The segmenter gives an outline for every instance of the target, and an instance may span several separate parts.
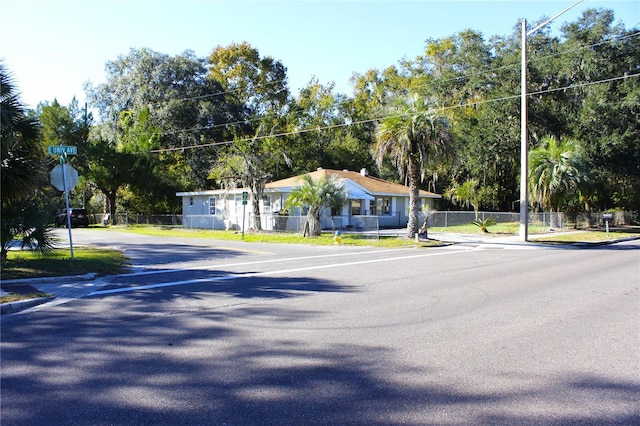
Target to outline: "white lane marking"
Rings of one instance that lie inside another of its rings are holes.
[[[127,273],[118,275],[117,277],[128,277],[148,275],[165,273],[180,272],[188,270],[203,270],[215,268],[223,268],[228,267],[249,265],[278,262],[303,260],[320,258],[337,257],[356,255],[382,253],[404,250],[409,250],[406,248],[398,248],[396,249],[390,249],[352,252],[318,255],[314,255],[298,257],[282,259],[282,258],[264,260],[240,262],[216,265],[208,265],[177,269],[161,269],[148,271]]]
[[[445,255],[452,255],[462,253],[468,253],[472,251],[477,251],[480,249],[473,249],[475,250],[446,252],[428,253],[390,258],[374,259],[341,263],[336,263],[324,265],[319,265],[279,270],[272,271],[230,274],[218,277],[214,277],[175,281],[156,284],[144,285],[103,290],[91,292],[88,296],[103,295],[166,287],[219,281],[231,280],[239,278],[247,278],[281,274],[331,268],[357,265],[408,259]]]

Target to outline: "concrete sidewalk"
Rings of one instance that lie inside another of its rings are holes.
[[[98,274],[94,273],[84,275],[74,276],[51,277],[32,279],[2,280],[2,296],[9,294],[12,286],[32,287],[38,291],[51,295],[48,297],[43,297],[0,304],[1,315],[19,312],[41,305],[54,306],[66,303],[72,300],[83,297],[92,292],[104,286],[109,279],[108,277],[98,278]]]

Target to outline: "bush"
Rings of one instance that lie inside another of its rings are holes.
[[[496,225],[496,220],[493,218],[487,218],[485,219],[476,219],[471,222],[473,224],[479,227],[480,227],[481,231],[487,233],[488,231],[488,227]]]

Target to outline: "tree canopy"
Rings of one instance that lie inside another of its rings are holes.
[[[319,167],[356,170],[365,166],[374,176],[410,185],[412,195],[421,188],[441,193],[461,187],[458,182],[477,182],[477,188],[486,188],[481,200],[470,196],[441,200],[441,208],[454,208],[465,199],[499,210],[513,210],[519,197],[520,137],[520,24],[509,34],[486,37],[470,28],[437,40],[424,33],[424,52],[413,59],[405,58],[383,69],[354,70],[352,94],[336,93],[334,84],[313,79],[295,95],[290,91],[286,65],[246,42],[214,47],[205,59],[188,50],[174,56],[146,49],[133,49],[106,64],[106,82],[86,85],[88,109],[99,114],[96,121],[76,104],[65,107],[46,101],[35,112],[20,112],[18,121],[7,121],[16,108],[9,97],[2,109],[3,145],[3,202],[21,195],[17,188],[33,188],[36,182],[18,167],[5,167],[34,161],[43,169],[43,145],[65,140],[79,145],[77,164],[87,181],[82,190],[107,198],[110,211],[178,213],[181,207],[175,192],[210,189],[235,184],[251,187],[252,199],[259,200],[265,182],[306,173]],[[639,29],[617,24],[611,10],[588,9],[577,20],[565,24],[557,36],[548,30],[538,31],[528,39],[529,147],[534,156],[549,145],[547,134],[574,140],[585,174],[577,188],[549,204],[538,197],[539,205],[556,210],[612,209],[640,210],[640,56]],[[18,154],[20,149],[36,150],[36,156]],[[409,233],[417,231],[417,224],[410,220]],[[27,125],[40,125],[42,133]]]

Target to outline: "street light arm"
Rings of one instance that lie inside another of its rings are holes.
[[[544,22],[540,24],[531,30],[526,33],[527,36],[531,35],[548,24],[554,20],[558,17],[574,7],[580,3],[584,1],[585,0],[580,0],[575,3],[558,13],[551,18]]]

